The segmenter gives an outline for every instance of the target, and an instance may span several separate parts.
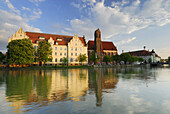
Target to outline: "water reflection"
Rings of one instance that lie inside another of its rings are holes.
[[[88,95],[95,95],[96,101],[96,107],[102,107],[103,103],[104,94],[108,94],[113,93],[116,89],[118,85],[120,80],[124,81],[128,80],[131,83],[129,80],[139,80],[145,82],[147,87],[149,83],[156,81],[157,72],[154,71],[157,69],[150,69],[142,67],[138,68],[124,67],[122,68],[111,68],[103,69],[99,68],[93,69],[80,69],[46,70],[27,70],[23,71],[19,70],[7,71],[0,71],[0,88],[4,83],[6,86],[6,94],[5,100],[10,103],[10,107],[13,107],[13,111],[17,113],[26,112],[33,110],[38,110],[39,107],[43,107],[53,103],[69,101],[77,102],[80,101],[86,101],[86,98],[88,98]]]

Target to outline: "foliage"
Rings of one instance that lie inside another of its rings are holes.
[[[83,61],[84,62],[87,61],[87,57],[86,54],[80,54],[77,58],[80,63],[81,61],[81,65]]]
[[[1,62],[5,59],[5,55],[1,52],[0,53],[0,62]]]
[[[46,42],[48,41],[42,40],[44,41],[39,42],[37,51],[37,55],[38,61],[42,63],[43,61],[45,63],[52,60],[52,51],[50,43]]]
[[[168,62],[170,62],[170,55],[168,58]]]
[[[99,59],[99,56],[94,53],[96,52],[93,52],[90,58],[90,60],[94,62],[95,65],[98,61]]]
[[[112,61],[112,57],[108,55],[106,55],[103,57],[103,61],[106,62],[106,65],[107,63]]]
[[[144,59],[142,58],[138,58],[139,63],[140,62],[144,62]]]
[[[125,63],[126,65],[126,63],[131,61],[131,55],[128,53],[123,53],[120,55],[121,61],[124,61]]]
[[[120,63],[120,55],[116,54],[118,55],[114,55],[112,58],[113,61],[116,61],[116,65],[119,61]]]
[[[148,61],[150,64],[152,62],[151,58],[149,58]]]
[[[21,64],[19,65],[28,64],[32,64],[34,60],[34,54],[35,50],[30,40],[28,39],[22,39],[20,40],[14,40],[9,43],[7,47],[7,60],[8,64]]]
[[[68,59],[65,57],[63,57],[62,60],[62,64],[65,65],[68,63]]]

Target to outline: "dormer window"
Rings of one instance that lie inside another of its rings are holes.
[[[60,38],[58,39],[56,40],[58,41],[62,41],[62,39]]]
[[[39,42],[40,41],[36,41],[37,45]]]
[[[21,33],[20,36],[21,37],[22,37]]]
[[[51,45],[54,43],[50,42]]]
[[[58,45],[58,42],[54,43],[57,45]]]
[[[39,36],[39,39],[43,39],[44,41],[45,37],[43,36]]]

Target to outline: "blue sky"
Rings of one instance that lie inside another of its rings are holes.
[[[147,50],[155,49],[156,53],[157,53],[163,58],[167,58],[170,54],[170,0],[0,0],[0,51],[6,52],[6,48],[8,39],[13,34],[21,27],[26,31],[31,31],[48,33],[52,33],[64,35],[72,35],[72,36],[76,33],[80,36],[85,35],[87,40],[94,40],[94,31],[99,27],[102,33],[102,40],[112,41],[117,47],[120,54],[123,49],[124,51],[141,50],[145,45]]]

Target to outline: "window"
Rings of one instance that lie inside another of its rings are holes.
[[[50,42],[51,45],[54,43]]]
[[[75,56],[77,56],[77,53],[75,53]]]
[[[72,59],[71,57],[70,62],[73,62],[73,58]]]
[[[63,54],[66,56],[66,53]]]
[[[60,47],[60,50],[62,50],[62,47]]]
[[[55,62],[57,62],[57,58],[56,57]]]
[[[51,46],[51,51],[53,49]]]
[[[77,46],[77,43],[74,45]]]
[[[57,50],[57,47],[55,47],[55,50]]]
[[[58,45],[58,42],[56,42],[56,45]]]
[[[22,36],[21,33],[20,36]]]
[[[75,51],[77,51],[77,48],[75,48]]]
[[[73,49],[74,48],[71,48],[71,52]]]
[[[71,53],[71,56],[73,56],[73,53]]]
[[[110,56],[110,52],[108,52],[109,57]]]
[[[63,49],[66,50],[66,48]]]
[[[80,50],[81,52],[81,47]]]
[[[62,39],[60,38],[58,39],[56,40],[58,41],[62,41]]]
[[[37,46],[34,46],[35,50],[37,49]]]
[[[57,52],[55,52],[55,55],[57,55]]]
[[[62,58],[60,58],[60,62],[62,62]]]
[[[60,53],[60,56],[62,56],[62,53]]]

